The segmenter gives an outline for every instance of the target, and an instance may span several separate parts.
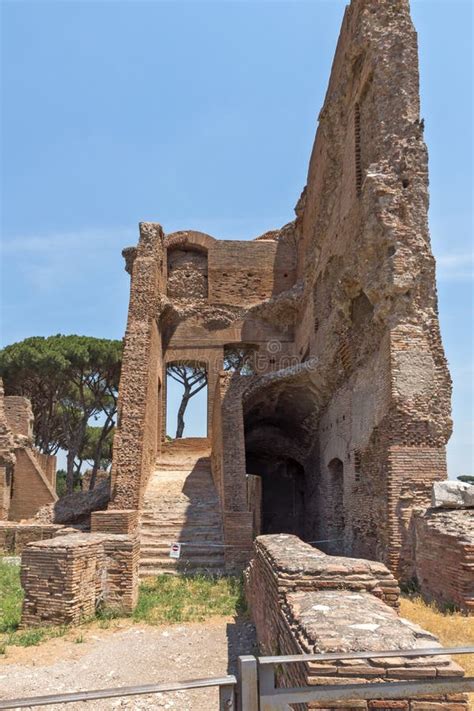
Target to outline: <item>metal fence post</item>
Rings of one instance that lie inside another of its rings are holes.
[[[235,685],[233,684],[231,685],[223,685],[219,687],[219,711],[236,711],[235,700]]]
[[[238,711],[259,711],[259,706],[257,674],[257,662],[255,657],[250,655],[247,655],[238,657]]]

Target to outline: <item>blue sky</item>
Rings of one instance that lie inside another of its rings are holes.
[[[293,208],[305,182],[308,162],[345,5],[341,0],[146,1],[2,0],[2,101],[4,108],[2,132],[2,344],[31,336],[62,332],[121,338],[124,332],[129,284],[120,253],[122,247],[136,243],[138,220],[161,221],[166,231],[193,227],[223,238],[246,239],[293,219]],[[441,325],[454,383],[454,433],[449,446],[450,476],[473,471],[472,210],[472,0],[412,0],[412,11],[420,42],[422,112],[430,155],[431,206],[430,219],[433,247],[437,259]],[[202,420],[197,411],[189,419],[196,429]]]

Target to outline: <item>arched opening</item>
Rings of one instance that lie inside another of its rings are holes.
[[[358,295],[351,301],[351,318],[353,325],[357,328],[364,327],[372,317],[374,311],[374,307],[364,292],[360,291]]]
[[[241,375],[250,375],[256,372],[257,368],[257,362],[258,346],[253,344],[244,343],[240,343],[224,344],[224,355],[223,359],[224,365],[224,370]]]
[[[208,380],[206,364],[195,361],[173,361],[166,364],[166,400],[165,404],[166,420],[166,437],[170,439],[180,439],[184,437],[207,437],[208,407]]]
[[[244,402],[244,427],[247,474],[261,477],[261,533],[287,533],[296,535],[304,540],[311,541],[317,538],[319,515],[315,507],[315,485],[318,463],[315,430],[317,423],[318,397],[306,369],[302,367],[301,372],[293,373],[288,378],[276,377],[267,384],[268,375],[259,389],[250,394]],[[249,509],[255,512],[254,502],[249,501]],[[256,488],[251,487],[252,494]]]
[[[206,249],[185,245],[176,245],[168,249],[167,256],[167,294],[170,299],[204,300],[208,298],[208,257]]]

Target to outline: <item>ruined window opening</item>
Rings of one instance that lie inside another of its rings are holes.
[[[365,323],[372,318],[374,307],[364,292],[362,290],[351,302],[351,318],[355,327],[360,327]]]
[[[251,344],[241,344],[226,344],[224,347],[224,370],[242,375],[250,375],[256,372],[256,355],[258,351],[258,346]]]
[[[166,367],[166,436],[173,439],[179,439],[183,437],[207,437],[208,401],[208,378],[206,364],[190,361],[177,361],[168,363]]]
[[[354,112],[354,128],[355,150],[355,165],[356,187],[356,192],[358,196],[360,196],[362,187],[362,178],[361,155],[361,128],[360,107],[359,103],[356,102]]]

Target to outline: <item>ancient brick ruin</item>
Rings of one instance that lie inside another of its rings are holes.
[[[434,264],[427,226],[428,189],[427,154],[419,112],[417,41],[406,0],[353,0],[346,11],[308,171],[308,181],[289,224],[248,241],[222,240],[190,229],[166,235],[158,223],[141,223],[138,246],[123,250],[131,285],[112,469],[111,499],[107,510],[92,513],[90,538],[78,533],[29,544],[23,554],[24,624],[74,621],[88,614],[101,601],[110,599],[130,609],[136,599],[137,569],[142,576],[168,571],[232,572],[246,567],[259,534],[276,534],[257,540],[255,556],[247,574],[247,589],[257,627],[264,593],[271,601],[267,632],[260,630],[260,642],[284,651],[327,647],[327,639],[319,636],[320,618],[309,610],[307,600],[339,612],[348,605],[353,611],[350,635],[332,618],[330,633],[341,649],[346,644],[415,646],[429,634],[405,625],[397,616],[398,582],[417,578],[425,595],[472,611],[474,570],[471,513],[465,508],[448,512],[429,507],[433,483],[446,480],[445,446],[451,432],[450,381],[439,332]],[[207,438],[165,439],[167,367],[173,363],[195,363],[207,369]],[[345,677],[409,678],[428,673],[425,663],[414,661],[394,667],[380,661],[371,668],[307,670],[303,674]],[[436,576],[430,546],[453,552],[448,574],[442,579]],[[430,661],[429,676],[463,674],[444,658]],[[433,709],[465,709],[462,699],[434,701]],[[223,368],[236,353],[245,356],[245,367]],[[386,708],[425,709],[410,698]],[[170,559],[170,545],[181,543],[181,558]],[[44,588],[57,597],[55,607],[48,609]],[[377,626],[373,636],[363,634],[365,623]],[[288,573],[293,556],[303,567]],[[124,589],[116,593],[122,574]],[[385,632],[376,625],[384,618]]]
[[[0,524],[5,521],[13,522],[32,518],[42,506],[53,503],[57,500],[56,491],[56,457],[43,454],[33,446],[33,415],[29,399],[18,396],[4,396],[3,385],[0,380]]]
[[[450,434],[450,379],[440,338],[435,281],[435,266],[428,235],[428,163],[419,111],[417,40],[406,0],[353,0],[346,11],[309,166],[307,184],[296,206],[296,220],[250,241],[228,241],[188,229],[167,235],[158,223],[141,223],[138,246],[124,250],[131,286],[120,396],[120,418],[114,449],[112,517],[114,509],[141,511],[144,571],[161,570],[171,540],[189,542],[207,524],[185,489],[195,485],[214,527],[204,533],[201,552],[193,562],[204,567],[213,558],[206,537],[225,546],[215,567],[241,567],[248,558],[256,533],[292,533],[307,541],[329,541],[319,544],[329,553],[361,556],[386,563],[398,577],[408,579],[414,574],[412,527],[413,510],[428,506],[432,482],[446,478],[445,446]],[[207,441],[165,443],[166,366],[177,361],[204,364],[208,375]],[[227,351],[237,348],[252,354],[250,372],[223,372]],[[178,512],[171,522],[165,513],[171,510]]]

